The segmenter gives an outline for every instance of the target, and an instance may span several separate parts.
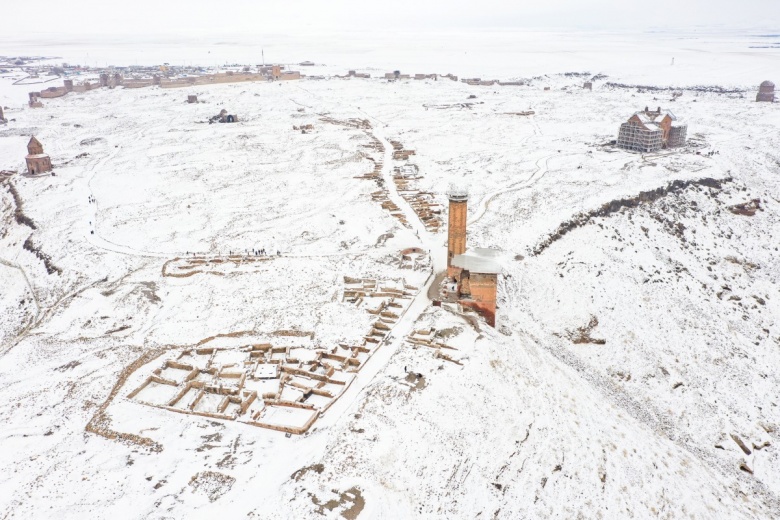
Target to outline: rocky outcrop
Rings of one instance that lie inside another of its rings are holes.
[[[723,185],[732,181],[731,177],[724,179],[705,178],[694,180],[676,180],[662,187],[640,193],[633,197],[614,200],[603,205],[598,209],[577,214],[573,217],[559,225],[557,229],[535,247],[532,252],[535,256],[540,254],[551,245],[569,232],[575,229],[591,223],[596,217],[606,217],[627,208],[635,208],[641,205],[652,203],[672,193],[679,193],[692,186],[700,186],[718,190],[722,189]]]

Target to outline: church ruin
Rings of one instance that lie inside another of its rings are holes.
[[[687,125],[680,122],[670,110],[662,110],[659,106],[655,111],[645,107],[644,111],[639,111],[635,113],[624,123],[620,127],[617,142],[617,146],[623,149],[636,152],[655,152],[665,148],[684,146],[687,138]]]
[[[771,103],[775,101],[775,84],[768,80],[761,83],[759,87],[759,91],[756,98],[756,102],[769,102]]]
[[[52,170],[50,156],[44,153],[42,144],[33,136],[32,136],[27,146],[28,150],[28,154],[26,158],[27,169],[30,174],[34,174],[48,172]]]

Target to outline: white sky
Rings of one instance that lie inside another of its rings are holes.
[[[129,2],[114,2],[103,0],[36,0],[32,2],[9,0],[3,8],[3,38],[33,36],[42,32],[54,35],[85,36],[115,32],[122,34],[167,34],[172,36],[196,33],[221,34],[240,33],[271,34],[276,32],[321,31],[348,28],[371,30],[401,28],[435,30],[496,27],[525,29],[532,28],[599,29],[637,31],[702,27],[731,29],[760,28],[780,32],[780,0],[654,0],[648,3],[629,0],[332,0],[191,0],[187,2],[170,0],[133,0]]]

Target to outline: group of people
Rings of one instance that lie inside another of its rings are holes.
[[[269,256],[268,252],[267,254],[265,247],[260,249],[252,249],[252,255],[255,256]],[[278,249],[276,252],[276,256],[281,256],[281,253]],[[246,253],[249,254],[249,252],[247,249]]]
[[[269,256],[264,247],[260,249],[252,249],[252,256]],[[195,252],[186,251],[185,256],[196,256]],[[228,253],[230,257],[235,253],[230,249]],[[276,252],[276,256],[281,256],[281,253],[278,249]],[[249,257],[249,250],[245,250],[245,254]]]

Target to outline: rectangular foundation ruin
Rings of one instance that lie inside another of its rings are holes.
[[[192,347],[171,351],[163,359],[155,361],[155,366],[127,396],[129,400],[145,405],[179,413],[240,422],[255,426],[292,434],[304,434],[315,422],[348,388],[359,371],[383,343],[400,317],[420,290],[403,279],[378,279],[345,277],[341,300],[356,306],[369,317],[369,326],[363,337],[354,341],[324,346],[316,342],[314,333],[294,331],[279,331],[247,344],[242,342],[243,332],[211,337]],[[419,278],[426,277],[427,255],[421,251],[413,251],[401,256],[410,262],[412,256],[422,256],[420,265],[415,266]]]

